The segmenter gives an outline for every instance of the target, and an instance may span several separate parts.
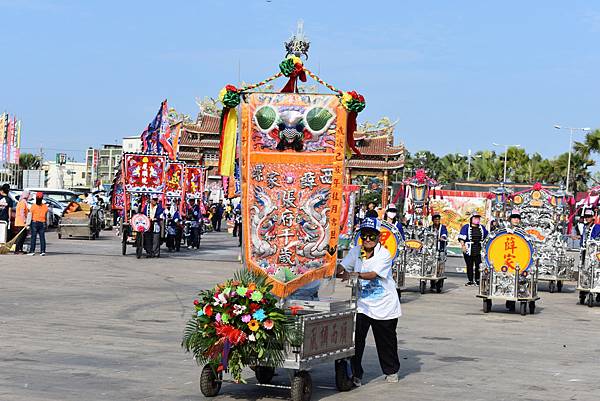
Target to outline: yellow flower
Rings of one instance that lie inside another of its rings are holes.
[[[297,63],[303,64],[300,58],[294,55],[291,55],[287,57],[293,60],[294,64],[298,64]]]
[[[345,105],[350,101],[352,100],[352,96],[347,92],[344,92],[343,96],[342,94],[342,103]]]
[[[248,323],[248,326],[250,330],[255,332],[260,328],[260,324],[257,320],[253,319]]]
[[[227,90],[224,86],[219,93],[219,95],[218,96],[220,101],[222,102],[226,93],[227,93]]]

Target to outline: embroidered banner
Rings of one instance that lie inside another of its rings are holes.
[[[244,235],[246,239],[244,253],[248,268],[256,270],[268,275],[274,287],[272,293],[285,298],[299,288],[311,282],[333,274],[335,270],[337,245],[340,228],[340,215],[342,207],[342,191],[347,114],[335,95],[281,94],[253,93],[248,96],[242,107],[242,197]]]
[[[112,210],[123,210],[125,207],[125,193],[122,182],[118,182],[113,185],[113,190],[111,198],[112,198],[112,204],[111,206]]]
[[[185,166],[185,195],[187,199],[202,199],[204,191],[204,168],[200,166]]]
[[[162,155],[138,154],[126,154],[123,155],[124,160],[123,171],[125,191],[132,193],[157,193],[161,194],[164,192],[165,182],[164,176],[165,172],[166,156]]]
[[[165,179],[165,195],[169,198],[181,198],[183,193],[184,183],[184,173],[185,163],[181,162],[173,162],[169,161],[166,166]]]

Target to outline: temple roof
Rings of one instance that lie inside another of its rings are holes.
[[[382,136],[368,136],[359,134],[354,137],[356,143],[357,141],[357,147],[362,155],[392,156],[401,155],[404,153],[404,146],[393,146],[393,142],[390,141],[390,138],[387,134]]]
[[[220,117],[207,114],[203,114],[198,121],[193,123],[185,122],[183,126],[185,131],[197,133],[219,134]]]
[[[404,166],[404,159],[384,161],[386,160],[377,160],[357,159],[351,158],[347,163],[346,167],[354,169],[376,169],[381,170],[398,169]]]

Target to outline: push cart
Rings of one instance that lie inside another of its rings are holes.
[[[58,226],[57,235],[59,239],[63,238],[82,237],[92,240],[98,238],[103,226],[103,215],[102,210],[98,207],[92,207],[84,203],[71,202],[65,211]]]
[[[151,224],[150,219],[146,216],[142,214],[134,214],[128,222],[121,222],[122,244],[122,255],[126,255],[128,245],[133,246],[135,249],[136,258],[140,259],[143,253],[144,245],[144,234],[150,230]],[[160,246],[157,254],[160,256]]]
[[[352,293],[351,300],[315,301],[285,300],[283,307],[286,313],[295,314],[295,325],[299,332],[297,344],[285,344],[285,359],[282,366],[271,366],[259,365],[250,367],[254,372],[258,386],[285,389],[289,389],[291,401],[305,401],[311,399],[313,388],[312,377],[309,371],[317,365],[329,363],[334,366],[336,388],[340,391],[348,391],[353,387],[350,363],[349,359],[354,355],[354,336],[356,320],[357,280],[351,280]],[[212,365],[208,364],[203,367],[200,377],[200,388],[203,395],[207,397],[213,397],[219,393],[222,383],[237,383],[224,377],[223,372],[216,373]],[[289,384],[271,384],[276,368],[283,368],[289,377]]]
[[[415,231],[414,238],[406,240],[403,255],[400,266],[402,277],[419,280],[419,289],[421,294],[425,294],[427,287],[427,282],[430,282],[430,286],[438,293],[442,292],[445,279],[445,268],[446,256],[445,252],[439,250],[439,242],[435,233],[427,229],[422,228]]]
[[[579,293],[579,304],[586,304],[590,307],[594,307],[595,303],[600,303],[600,240],[587,240],[587,242],[579,272],[577,284],[577,289]]]
[[[534,255],[535,251],[532,243],[526,232],[521,229],[503,228],[491,233],[484,243],[484,267],[481,277],[478,297],[483,299],[483,310],[485,314],[491,311],[493,302],[504,301],[509,309],[518,305],[520,314],[525,316],[529,308],[529,314],[535,314],[535,302],[540,299],[537,292],[538,273]]]
[[[574,258],[569,256],[568,257],[566,243],[563,239],[563,236],[558,232],[554,232],[544,242],[536,243],[536,249],[539,249],[539,272],[538,277],[539,281],[548,281],[548,288],[550,293],[561,292],[565,281],[572,281],[574,269]]]

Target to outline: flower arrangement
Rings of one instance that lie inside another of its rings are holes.
[[[234,278],[218,285],[212,289],[201,291],[194,303],[195,313],[186,325],[182,345],[188,352],[192,352],[198,363],[211,363],[217,372],[228,370],[236,381],[243,381],[241,374],[243,366],[263,365],[268,366],[280,366],[285,358],[284,343],[297,343],[297,331],[294,324],[294,318],[286,315],[277,305],[277,299],[270,292],[272,286],[267,283],[265,276],[245,270],[235,274]]]
[[[366,104],[364,96],[359,94],[355,91],[343,92],[341,99],[341,102],[345,109],[352,112],[360,113],[365,108]]]
[[[241,101],[240,94],[240,90],[233,85],[226,85],[219,93],[219,99],[224,106],[228,108],[234,108],[238,106]]]
[[[302,60],[298,57],[294,55],[290,55],[282,61],[279,66],[281,73],[286,77],[297,76],[304,70],[304,66]]]

